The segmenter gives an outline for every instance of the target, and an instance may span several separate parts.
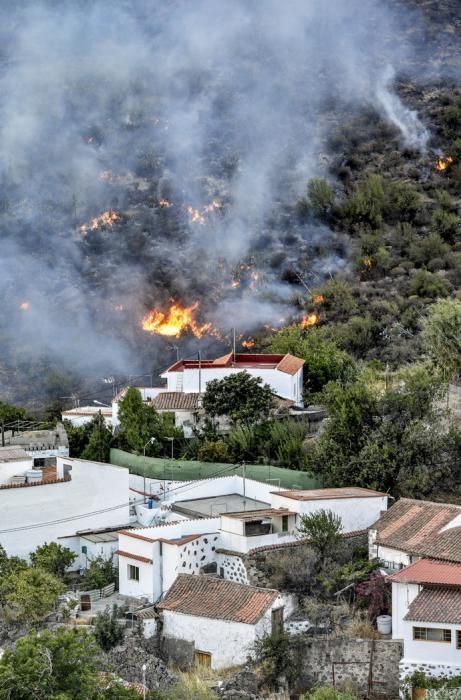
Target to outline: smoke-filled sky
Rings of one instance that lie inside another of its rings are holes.
[[[294,221],[292,211],[309,177],[326,174],[327,143],[338,104],[345,113],[366,106],[399,129],[403,145],[425,149],[428,135],[416,114],[403,105],[393,90],[394,77],[412,49],[396,39],[403,18],[387,8],[383,0],[126,0],[27,0],[3,2],[0,9],[0,291],[3,312],[0,321],[0,345],[24,356],[64,357],[74,369],[95,369],[97,365],[128,371],[137,369],[136,349],[144,336],[138,322],[150,307],[165,307],[171,296],[185,303],[199,302],[201,312],[216,325],[250,331],[255,323],[274,323],[290,314],[291,288],[280,279],[285,265],[295,268],[313,284],[347,264],[347,242],[339,241],[324,227]],[[236,290],[231,283],[243,260],[259,273],[258,284]],[[84,231],[80,227],[106,211],[117,212],[114,224]],[[417,26],[419,15],[404,18]]]

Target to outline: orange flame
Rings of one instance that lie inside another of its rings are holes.
[[[238,288],[240,285],[240,281],[236,279],[232,279],[230,287],[233,289]]]
[[[189,222],[190,224],[199,223],[200,225],[204,225],[205,223],[205,219],[203,215],[201,214],[199,209],[194,209],[193,207],[189,206],[188,205],[187,209],[189,216]]]
[[[189,307],[183,307],[173,301],[172,304],[166,313],[155,309],[147,313],[141,322],[142,328],[146,331],[162,335],[174,337],[179,337],[184,331],[191,331],[196,337],[200,337],[204,334],[212,330],[211,323],[206,323],[202,325],[197,324],[192,315],[199,305],[197,301]]]
[[[319,322],[320,319],[319,315],[314,312],[312,312],[312,313],[304,315],[299,325],[303,329],[311,327],[315,325]]]
[[[312,302],[316,304],[320,304],[323,303],[324,299],[324,296],[321,294],[315,294],[313,295],[312,296]]]
[[[255,342],[252,338],[248,338],[248,339],[242,341],[241,344],[243,348],[249,349],[253,348],[255,346]]]
[[[30,307],[30,303],[29,301],[25,301],[19,304],[19,309],[24,311],[29,309]]]
[[[435,166],[436,170],[440,171],[444,171],[454,162],[454,158],[453,157],[448,155],[449,156],[443,156],[436,160]]]
[[[203,213],[208,213],[221,209],[223,205],[219,202],[217,200],[213,200],[210,204],[205,206],[203,209]]]
[[[172,204],[166,199],[160,199],[159,202],[159,206],[162,208],[168,208],[172,207]]]
[[[363,257],[361,261],[363,266],[364,266],[365,270],[370,270],[373,266],[373,261],[371,257],[367,256],[365,257]]]
[[[105,226],[112,227],[114,222],[120,219],[120,216],[115,212],[111,211],[107,211],[99,216],[92,219],[87,223],[80,226],[79,229],[84,235],[90,230],[96,230],[101,226]]]

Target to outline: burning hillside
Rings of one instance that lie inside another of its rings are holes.
[[[356,229],[333,218],[331,206],[306,202],[306,181],[325,176],[336,198],[335,215],[353,189],[374,137],[397,160],[405,153],[401,177],[430,170],[435,179],[446,181],[457,169],[448,144],[430,141],[431,103],[421,88],[404,91],[388,65],[407,71],[409,84],[420,71],[424,22],[392,0],[333,0],[329,3],[295,2],[288,9],[276,0],[261,2],[206,0],[202,3],[131,0],[111,5],[108,25],[106,0],[94,4],[90,13],[82,0],[60,5],[28,1],[0,6],[2,115],[0,131],[1,163],[0,230],[2,241],[0,292],[6,304],[1,322],[2,356],[15,377],[25,361],[17,346],[32,354],[33,367],[48,367],[61,356],[84,375],[95,372],[96,360],[112,373],[133,371],[132,362],[162,364],[162,338],[183,338],[189,351],[197,341],[217,343],[234,326],[244,342],[253,343],[260,327],[275,328],[309,308],[301,323],[309,329],[332,318],[321,293],[310,293],[336,274],[351,275],[356,267],[362,284],[386,271],[387,244],[376,251],[356,250],[362,229],[376,239],[375,222],[364,217]],[[444,41],[430,46],[431,54],[445,60]],[[18,303],[18,292],[34,303],[28,314]],[[365,119],[367,127],[350,128],[348,120]],[[413,54],[413,38],[421,42]]]

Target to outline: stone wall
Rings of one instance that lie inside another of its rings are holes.
[[[367,693],[370,675],[373,680],[373,691],[376,696],[392,700],[399,697],[399,663],[403,652],[401,642],[394,640],[381,640],[377,641],[367,640],[335,639],[329,640],[297,637],[292,642],[296,656],[299,676],[299,687],[303,689],[318,685],[330,685],[353,684],[360,693]]]
[[[402,659],[400,663],[400,676],[402,681],[412,675],[416,671],[422,671],[427,677],[442,678],[453,678],[451,677],[461,676],[461,665],[457,666],[449,664],[444,664],[436,662],[432,663],[416,663]]]

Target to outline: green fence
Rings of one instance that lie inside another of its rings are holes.
[[[187,481],[236,474],[242,475],[243,470],[242,466],[222,463],[207,463],[195,461],[187,461],[162,458],[152,458],[135,455],[118,449],[111,449],[110,454],[111,463],[129,468],[132,473],[156,479],[181,480]],[[320,481],[312,477],[308,473],[267,465],[246,464],[246,477],[263,482],[270,480],[277,486],[280,481],[280,486],[288,488],[316,489],[322,486]]]

